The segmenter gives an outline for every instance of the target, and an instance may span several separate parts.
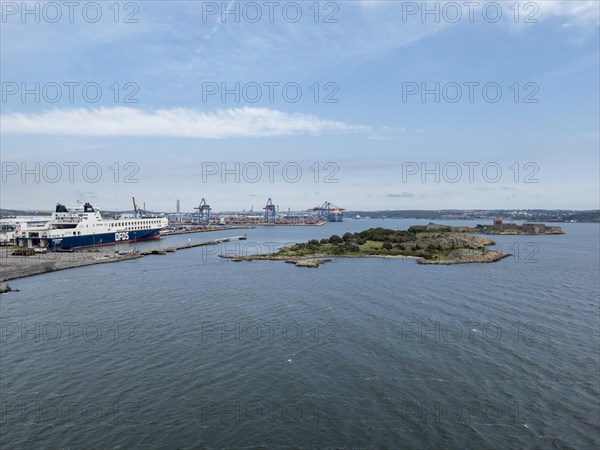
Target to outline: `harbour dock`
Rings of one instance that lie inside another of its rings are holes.
[[[246,238],[243,236],[233,236],[235,237],[230,237],[215,239],[207,241],[195,242],[190,242],[176,246],[164,247],[142,251],[138,253],[140,256],[155,255],[157,254],[162,255],[180,250],[198,247],[211,245],[215,245],[236,240],[242,240]]]
[[[244,238],[244,236],[234,236],[197,242],[189,242],[174,246],[154,248],[140,251],[122,251],[111,249],[91,249],[68,252],[35,252],[31,254],[24,254],[8,247],[0,248],[0,282],[51,272],[95,264],[109,263],[134,260],[149,255],[164,255],[181,250],[204,246],[215,245]]]

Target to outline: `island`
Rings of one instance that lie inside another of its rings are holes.
[[[451,227],[437,226],[434,232],[426,226],[413,226],[406,230],[395,230],[378,227],[355,233],[346,233],[342,236],[334,235],[326,239],[317,240],[313,239],[306,243],[299,243],[281,249],[275,253],[243,256],[220,255],[221,257],[235,261],[272,260],[282,260],[300,267],[317,267],[333,258],[415,258],[419,264],[443,264],[488,263],[497,261],[511,254],[487,250],[487,246],[495,245],[494,241],[467,233],[454,232]]]
[[[450,227],[452,231],[461,232],[491,235],[528,235],[532,236],[547,235],[561,235],[565,233],[560,226],[548,226],[542,223],[524,223],[520,225],[513,223],[504,222],[500,217],[494,218],[493,225],[482,225],[480,224],[475,227],[459,226]],[[429,224],[427,228],[434,231],[440,227],[445,228],[445,226],[433,224]]]

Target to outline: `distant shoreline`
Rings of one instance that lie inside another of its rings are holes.
[[[575,210],[553,209],[490,209],[486,210],[476,209],[450,209],[420,210],[416,209],[406,210],[383,210],[373,211],[346,209],[345,219],[351,220],[358,215],[361,220],[375,219],[380,220],[420,220],[443,221],[488,221],[500,216],[506,220],[521,222],[565,223],[600,223],[600,210]],[[36,210],[21,210],[2,208],[0,212],[0,219],[14,218],[14,216],[50,216],[52,211]],[[221,211],[213,215],[229,215],[233,214],[244,215],[244,211]],[[130,211],[107,211],[103,212],[108,215],[131,213]],[[175,214],[168,212],[159,212],[166,215]],[[192,216],[194,213],[186,213]]]

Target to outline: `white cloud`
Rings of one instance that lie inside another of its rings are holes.
[[[553,1],[545,1],[538,4],[540,8],[540,16],[544,19],[555,16],[565,18],[566,22],[562,25],[565,27],[581,26],[583,27],[598,26],[600,22],[600,5],[598,0],[582,0],[576,1],[568,0],[557,0]]]
[[[417,20],[402,23],[401,2],[384,1],[380,2],[339,2],[320,3],[319,17],[315,19],[315,10],[311,3],[302,4],[303,19],[294,24],[283,20],[281,5],[277,6],[273,23],[269,22],[268,8],[261,3],[264,19],[257,23],[235,22],[230,17],[224,24],[219,19],[213,27],[213,19],[203,27],[208,29],[199,41],[194,41],[194,51],[188,55],[188,60],[181,74],[182,78],[202,76],[207,79],[225,74],[232,78],[247,77],[250,70],[255,76],[270,77],[282,72],[287,76],[297,76],[298,66],[302,67],[304,72],[317,71],[321,72],[323,68],[346,64],[355,66],[416,42],[447,27],[450,24],[433,22],[424,24]],[[195,26],[203,22],[199,19],[203,2],[191,2],[197,9],[192,15],[195,19]],[[225,3],[218,2],[220,10],[225,7]],[[224,51],[228,57],[223,59]]]
[[[148,112],[138,109],[123,107],[80,109],[57,109],[38,114],[27,114],[15,113],[6,115],[1,117],[3,133],[10,134],[92,136],[160,136],[217,139],[241,137],[264,137],[309,134],[318,135],[324,133],[369,133],[373,130],[370,126],[348,124],[344,122],[323,119],[307,114],[291,113],[265,108],[252,108],[248,107],[224,109],[213,112],[202,112],[197,110],[182,108],[164,109]]]
[[[531,20],[544,20],[554,17],[560,17],[566,19],[563,27],[583,26],[581,27],[598,26],[600,22],[600,5],[598,0],[542,0],[535,2],[523,2],[517,4],[519,13],[519,23]],[[396,7],[396,22],[402,15],[400,10],[407,12],[408,21],[421,20],[425,22],[422,18],[425,10],[441,12],[442,22],[446,8],[450,4],[459,6],[464,21],[469,17],[469,8],[466,4],[452,0],[441,0],[427,6],[421,1],[405,2],[392,2],[383,0],[360,0],[354,3],[362,8],[363,17],[367,19],[370,14],[379,14],[382,20],[388,19],[392,7]],[[500,2],[504,20],[515,21],[515,2]],[[482,19],[481,12],[487,3],[499,3],[485,0],[473,6],[473,10],[477,19]],[[381,11],[386,7],[388,14],[381,15]],[[435,16],[429,14],[430,21]],[[456,10],[456,6],[452,6],[452,11]]]

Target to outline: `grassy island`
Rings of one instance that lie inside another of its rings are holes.
[[[420,264],[453,264],[493,262],[510,255],[489,250],[485,247],[496,244],[491,239],[479,237],[471,234],[454,232],[451,227],[436,226],[435,231],[425,226],[413,226],[406,230],[396,230],[380,228],[373,228],[356,233],[346,233],[342,236],[333,235],[327,239],[315,240],[286,247],[274,253],[234,257],[227,257],[237,261],[252,260],[281,260],[305,267],[317,267],[331,258],[348,257],[416,258]]]

